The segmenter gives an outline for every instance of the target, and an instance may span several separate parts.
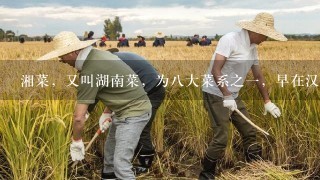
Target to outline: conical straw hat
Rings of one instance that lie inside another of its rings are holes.
[[[54,37],[53,42],[54,50],[50,52],[39,58],[37,59],[40,60],[47,60],[61,56],[77,50],[82,49],[91,45],[97,41],[97,38],[96,40],[80,41],[78,37],[77,37],[75,33],[66,31],[62,31]]]
[[[160,32],[158,32],[155,34],[156,38],[163,38],[165,36],[164,33]]]
[[[261,13],[257,14],[254,20],[250,21],[240,21],[235,25],[237,25],[244,29],[255,32],[259,34],[262,34],[271,38],[275,40],[283,41],[287,41],[287,38],[281,33],[275,30],[274,25],[274,18],[271,14],[267,13]]]

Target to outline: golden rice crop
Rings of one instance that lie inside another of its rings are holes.
[[[52,49],[52,43],[32,42],[27,42],[23,44],[13,43],[0,43],[0,60],[1,79],[0,96],[9,99],[12,95],[21,100],[0,100],[0,178],[5,179],[70,179],[80,177],[85,177],[91,179],[99,179],[101,165],[101,158],[105,135],[100,136],[86,156],[86,161],[75,171],[70,168],[69,145],[71,133],[72,116],[76,95],[76,89],[57,84],[54,89],[33,88],[25,89],[21,88],[21,81],[8,81],[24,74],[34,74],[45,73],[52,77],[63,79],[65,74],[76,74],[75,70],[64,64],[55,61],[50,64],[29,62],[22,66],[18,60],[34,60]],[[256,88],[252,82],[245,83],[245,87],[241,90],[241,95],[250,113],[250,117],[256,124],[269,132],[273,136],[269,139],[261,135],[260,140],[264,148],[263,157],[273,163],[255,164],[244,167],[241,172],[233,175],[229,174],[228,168],[233,167],[236,161],[244,161],[241,149],[241,139],[239,133],[232,128],[229,134],[229,143],[224,159],[220,162],[221,169],[227,169],[226,173],[222,173],[220,178],[225,179],[241,178],[246,177],[255,172],[254,167],[262,169],[256,172],[257,177],[267,177],[277,179],[284,177],[295,178],[314,176],[319,173],[320,155],[320,127],[319,114],[320,110],[319,91],[317,86],[307,87],[306,82],[307,75],[318,75],[318,59],[320,55],[320,42],[288,42],[266,42],[259,46],[259,54],[261,66],[266,78],[270,96],[282,111],[282,116],[278,119],[262,115],[263,103]],[[199,162],[212,136],[208,115],[203,107],[201,97],[201,76],[205,73],[217,43],[207,47],[186,47],[186,42],[181,42],[168,41],[164,48],[153,48],[149,40],[146,48],[121,48],[120,51],[128,51],[137,53],[147,58],[163,74],[171,81],[179,74],[185,86],[189,84],[191,74],[199,78],[196,82],[199,86],[181,87],[176,84],[168,84],[166,100],[160,108],[153,126],[152,132],[157,152],[157,158],[148,177],[165,178],[170,179],[174,177],[187,178],[196,178],[200,168]],[[85,141],[89,141],[97,128],[97,120],[102,111],[102,104],[98,106],[86,124],[84,136]],[[290,81],[281,88],[278,79],[278,74],[287,74]],[[304,86],[293,87],[293,79],[296,74],[302,77]],[[282,165],[289,167],[288,172],[275,166]],[[115,47],[116,42],[109,42],[106,49],[110,47]],[[295,173],[292,169],[300,169],[299,173]],[[250,74],[247,79],[253,78]],[[69,83],[65,78],[64,83]]]

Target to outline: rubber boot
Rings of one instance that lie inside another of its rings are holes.
[[[263,160],[262,159],[262,149],[260,146],[259,148],[251,150],[252,149],[248,149],[245,153],[245,157],[247,162],[249,163],[253,161]]]
[[[199,175],[199,180],[214,180],[215,178],[215,172],[217,160],[210,159],[209,157],[205,156],[202,162],[201,161],[203,168],[203,172],[202,170],[200,174]]]
[[[140,165],[134,165],[133,170],[136,176],[137,175],[144,173],[148,173],[149,169],[152,165],[153,160],[154,158],[154,154],[143,155],[141,154],[137,156],[139,157],[138,158]]]
[[[117,180],[117,178],[114,172],[110,173],[103,173],[102,171],[101,180]]]

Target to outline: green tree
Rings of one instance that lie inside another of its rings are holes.
[[[4,30],[0,28],[0,40],[2,41],[4,39],[5,35],[5,31]]]
[[[122,26],[120,20],[120,19],[117,15],[113,21],[112,21],[109,19],[105,20],[104,28],[104,32],[106,36],[110,37],[110,39],[115,40],[118,36],[119,38],[119,32],[122,32]]]
[[[117,16],[116,16],[113,22],[113,27],[116,34],[117,39],[120,35],[120,32],[122,32],[122,26],[120,20],[121,19]]]
[[[222,37],[220,36],[217,34],[216,34],[214,39],[217,41],[220,41],[218,40]]]
[[[106,36],[109,36],[111,32],[110,33],[109,24],[112,22],[110,21],[112,20],[108,19],[104,21],[105,25],[104,23],[104,32]]]
[[[113,23],[109,23],[108,26],[108,28],[110,32],[109,37],[110,35],[110,39],[115,40],[116,38],[116,34],[117,34],[114,28],[114,27]]]
[[[11,30],[7,30],[5,34],[6,34],[7,41],[13,41],[14,37],[15,37],[15,33]]]
[[[11,30],[7,30],[6,33],[7,36],[15,36],[15,33]]]
[[[110,37],[111,39],[115,39],[114,29],[113,24],[110,19],[106,19],[108,20],[105,20],[104,31],[106,36]]]

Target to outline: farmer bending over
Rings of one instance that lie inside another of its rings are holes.
[[[117,55],[120,59],[124,62],[137,74],[139,79],[144,85],[144,89],[147,93],[152,105],[152,115],[150,120],[144,128],[140,136],[139,142],[137,147],[135,151],[135,156],[136,154],[140,165],[134,165],[133,169],[136,175],[148,172],[148,170],[152,165],[155,153],[154,147],[152,143],[151,134],[152,123],[155,118],[157,111],[164,99],[165,95],[165,89],[162,84],[161,80],[159,79],[159,75],[156,69],[144,58],[134,53],[128,52],[114,52],[113,54]],[[100,129],[103,130],[105,119],[111,117],[105,115],[104,112],[101,116],[99,121]],[[96,103],[89,105],[88,111],[91,112],[99,101],[96,101]],[[109,148],[108,143],[106,143],[104,149],[106,155]],[[107,177],[107,174],[102,172],[102,177]],[[105,155],[104,160],[105,164],[107,164],[107,158]]]
[[[112,80],[102,86],[96,86],[96,82],[92,87],[90,84],[80,83],[78,87],[77,103],[75,108],[74,117],[72,142],[70,148],[70,153],[73,161],[84,159],[85,152],[82,140],[82,133],[86,119],[85,115],[87,111],[88,105],[93,104],[97,98],[105,104],[109,109],[115,113],[106,141],[108,148],[105,155],[107,158],[107,164],[104,168],[104,172],[115,178],[124,179],[135,179],[131,162],[142,131],[145,126],[148,122],[151,116],[151,103],[139,80],[136,82],[138,86],[130,86],[124,85],[119,87],[114,85]],[[121,76],[126,77],[135,74],[132,69],[128,66],[116,56],[109,52],[95,49],[90,45],[97,40],[80,41],[74,33],[64,31],[55,36],[54,41],[54,46],[55,50],[39,58],[39,60],[45,60],[59,57],[61,62],[66,63],[79,70],[81,79],[93,75],[94,79],[99,75],[107,75],[110,77]]]

